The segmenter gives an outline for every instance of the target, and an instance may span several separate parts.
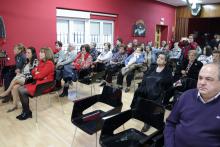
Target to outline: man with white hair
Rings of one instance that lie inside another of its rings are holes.
[[[202,67],[199,73],[197,85],[197,89],[192,89],[185,92],[181,95],[179,99],[176,103],[171,113],[167,119],[164,133],[165,137],[165,146],[168,147],[220,147],[220,64],[207,64]]]

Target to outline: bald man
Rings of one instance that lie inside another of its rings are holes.
[[[189,90],[182,94],[177,102],[174,107],[170,115],[167,119],[164,133],[165,137],[165,147],[220,147],[220,64],[208,64],[203,66],[199,73],[197,85],[197,89],[193,89]]]

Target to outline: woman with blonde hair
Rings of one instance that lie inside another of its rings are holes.
[[[3,92],[0,96],[0,98],[3,98],[7,96],[11,91],[13,87],[16,83],[23,84],[24,84],[24,79],[21,74],[23,68],[24,68],[26,61],[26,57],[24,52],[25,50],[25,46],[21,43],[14,45],[15,62],[15,73],[16,75],[10,83],[9,87],[5,87],[6,89],[7,90]],[[5,100],[4,98],[3,103],[8,101],[6,99]]]
[[[31,71],[33,78],[35,81],[36,82],[19,87],[18,91],[19,91],[21,103],[22,103],[22,112],[19,116],[15,117],[20,120],[25,120],[32,117],[32,113],[29,107],[29,95],[33,96],[36,90],[37,85],[49,82],[54,80],[54,72],[55,68],[54,64],[53,53],[51,49],[49,48],[41,48],[39,53],[40,61],[38,65]],[[47,92],[52,89],[45,89],[44,93],[45,92]]]

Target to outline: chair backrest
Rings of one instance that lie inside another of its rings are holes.
[[[164,127],[164,118],[165,110],[163,106],[158,104],[153,101],[152,101],[145,99],[140,99],[137,104],[135,108],[133,109],[132,110],[132,117],[139,120],[144,122],[153,127],[159,130],[162,130]]]
[[[102,102],[111,106],[115,107],[122,106],[122,90],[118,88],[116,88],[109,86],[104,86],[102,92],[101,96],[100,96],[98,101],[101,102]]]

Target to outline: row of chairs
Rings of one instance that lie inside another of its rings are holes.
[[[75,101],[73,107],[71,121],[76,127],[72,143],[72,147],[74,142],[76,134],[77,128],[79,128],[86,133],[91,135],[96,134],[96,147],[97,145],[97,132],[101,130],[101,133],[99,142],[101,146],[106,147],[110,147],[114,146],[119,147],[137,147],[155,145],[155,147],[159,147],[163,146],[163,139],[164,117],[165,111],[164,107],[151,101],[143,100],[139,101],[137,107],[123,112],[121,112],[122,106],[122,93],[121,89],[115,88],[108,86],[104,86],[102,93],[100,94],[88,97]],[[121,126],[131,118],[139,120],[150,125],[157,129],[156,132],[148,136],[141,132],[133,128],[124,131],[116,134],[112,133]],[[98,102],[100,102],[108,105],[114,108],[107,111],[100,110],[96,110],[86,113],[82,113],[87,109],[93,105]]]

